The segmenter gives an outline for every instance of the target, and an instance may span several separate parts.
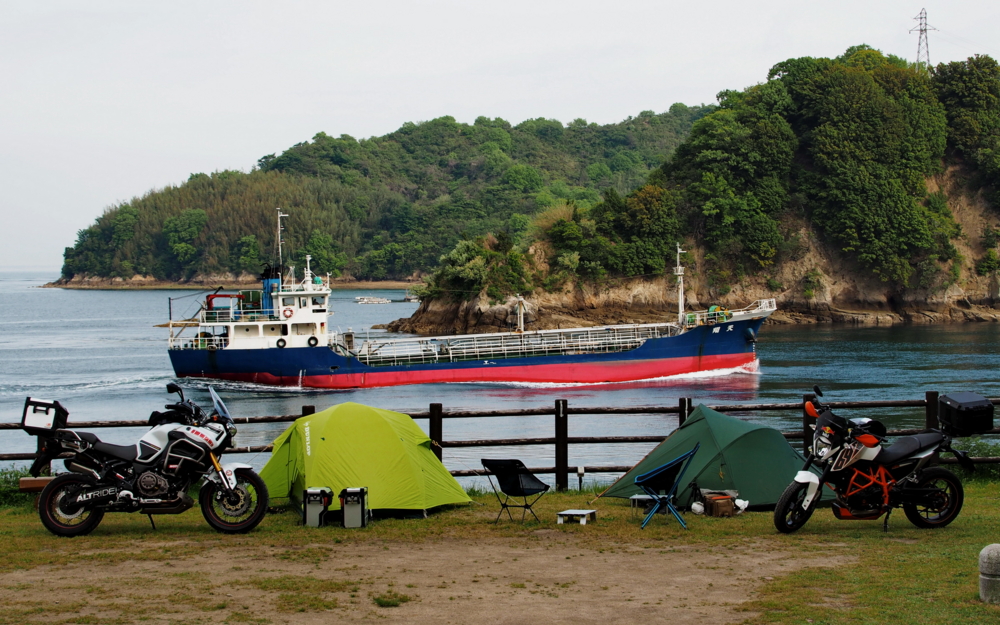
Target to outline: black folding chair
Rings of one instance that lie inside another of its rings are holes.
[[[688,527],[674,505],[674,499],[678,486],[687,467],[700,447],[699,442],[692,450],[653,470],[636,477],[634,483],[642,489],[647,495],[651,496],[654,505],[643,521],[642,528],[644,529],[647,524],[662,507],[671,512],[685,530]]]
[[[532,507],[550,487],[531,473],[520,460],[512,459],[495,460],[491,459],[482,459],[481,463],[487,471],[488,478],[501,506],[501,510],[495,522],[497,524],[502,514],[506,510],[511,521],[513,517],[509,509],[513,507],[522,508],[522,524],[525,519],[526,513],[530,512],[538,522],[538,516],[533,512]],[[523,504],[509,504],[510,498],[522,498]],[[495,476],[498,480],[495,486],[491,476]],[[535,497],[530,503],[528,497]]]

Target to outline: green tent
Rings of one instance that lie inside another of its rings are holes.
[[[273,498],[290,498],[299,505],[305,488],[328,487],[333,490],[334,504],[330,509],[339,509],[338,495],[343,488],[367,487],[369,509],[425,510],[446,504],[471,502],[470,498],[430,449],[431,441],[408,415],[348,402],[299,419],[274,441],[273,455],[260,473]]]
[[[632,469],[600,496],[627,498],[643,492],[634,484],[635,477],[650,471],[691,450],[700,442],[700,447],[681,479],[676,499],[680,507],[688,507],[693,499],[690,483],[695,481],[700,489],[737,490],[740,498],[748,501],[752,509],[773,508],[781,494],[804,464],[804,457],[792,448],[778,430],[736,419],[699,405],[681,427],[676,430]]]

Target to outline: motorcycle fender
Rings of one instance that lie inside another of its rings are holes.
[[[252,469],[251,465],[243,463],[228,463],[222,465],[223,473],[230,488],[235,488],[237,484],[235,473],[236,469]],[[206,479],[213,481],[217,483],[221,483],[220,475],[216,472],[211,472],[206,475]]]
[[[803,509],[808,509],[812,503],[819,489],[820,484],[818,476],[809,471],[798,471],[793,481],[808,485],[806,496],[802,503]]]

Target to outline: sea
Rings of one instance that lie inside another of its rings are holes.
[[[320,409],[348,401],[404,412],[426,411],[430,403],[442,403],[445,410],[552,408],[556,399],[566,399],[571,407],[611,407],[676,406],[682,396],[707,405],[796,402],[818,384],[829,401],[923,399],[925,391],[972,391],[993,397],[1000,396],[1000,324],[971,324],[864,327],[844,325],[764,325],[757,346],[760,367],[753,373],[728,371],[688,375],[634,383],[591,385],[491,384],[432,384],[336,391],[179,379],[188,396],[209,406],[208,387],[214,386],[235,416],[299,414],[304,404]],[[174,379],[166,349],[167,329],[157,327],[172,313],[175,319],[194,315],[204,292],[176,290],[76,290],[41,287],[59,276],[53,272],[0,271],[0,421],[19,423],[26,396],[59,401],[70,411],[70,421],[141,420],[173,399],[164,389]],[[418,304],[403,301],[403,290],[337,290],[332,294],[330,328],[353,329],[360,337],[385,333],[371,327],[413,314]],[[445,419],[444,440],[552,437],[553,416],[479,419]],[[569,436],[615,436],[666,435],[677,427],[677,415],[570,416]],[[554,450],[549,446],[444,449],[444,464],[451,470],[481,469],[480,458],[517,457],[530,466],[552,466]],[[634,464],[653,448],[654,444],[571,445],[569,465],[618,466]],[[843,416],[879,418],[891,429],[923,426],[923,409],[842,410]],[[268,445],[288,424],[240,425],[238,446]],[[787,431],[802,427],[796,413],[739,413],[738,417]],[[0,430],[0,453],[32,452],[35,440],[18,430]],[[135,428],[93,430],[105,441],[131,445],[142,432]],[[392,299],[390,304],[363,305],[354,302],[362,294]],[[269,454],[240,455],[240,460],[261,468]],[[586,482],[607,483],[614,475],[586,475]],[[477,483],[479,478],[462,478],[466,486]],[[8,461],[1,468],[26,464]]]

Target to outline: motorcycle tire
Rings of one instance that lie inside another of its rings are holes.
[[[776,505],[774,515],[774,524],[777,530],[782,533],[793,533],[802,527],[812,515],[819,498],[819,492],[807,510],[802,510],[801,503],[805,499],[808,489],[808,484],[797,482],[792,482],[781,495]]]
[[[903,504],[903,509],[908,520],[914,525],[920,528],[936,528],[946,526],[956,518],[961,510],[964,500],[964,490],[960,479],[950,471],[940,467],[933,467],[923,471],[918,480],[916,488],[940,488],[941,492],[931,496],[926,505],[907,503]]]
[[[39,496],[38,511],[42,524],[52,533],[58,536],[69,537],[87,535],[96,528],[103,518],[105,511],[97,509],[85,510],[81,508],[72,514],[68,514],[59,507],[63,498],[72,495],[82,489],[94,486],[98,483],[94,478],[82,474],[68,473],[56,477],[46,485]]]
[[[213,481],[206,481],[201,489],[199,499],[200,507],[207,522],[217,531],[225,533],[246,533],[256,527],[263,519],[266,513],[269,501],[268,491],[264,481],[251,469],[236,469],[235,474],[237,484],[234,490],[235,496],[231,499],[227,496],[227,491],[219,484]]]

